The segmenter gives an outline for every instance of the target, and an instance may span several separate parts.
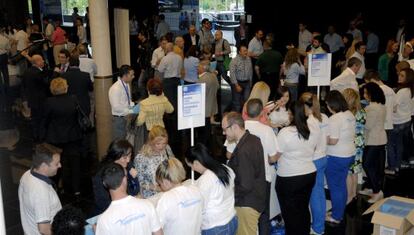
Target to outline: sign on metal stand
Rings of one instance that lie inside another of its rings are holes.
[[[205,126],[205,112],[206,92],[206,88],[204,83],[202,84],[195,84],[180,86],[179,85],[177,89],[178,99],[178,130],[181,130],[191,128],[191,146],[194,146],[194,128],[197,127]],[[194,172],[192,169],[191,174],[191,179],[192,185],[194,182]]]

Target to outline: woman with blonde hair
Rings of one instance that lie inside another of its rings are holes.
[[[174,156],[170,147],[168,144],[168,135],[166,129],[158,125],[153,126],[148,135],[148,139],[146,143],[137,155],[134,160],[135,169],[137,169],[138,173],[138,179],[140,186],[141,194],[145,199],[154,195],[158,192],[156,185],[155,176],[155,172],[158,166],[164,161],[174,157]]]
[[[349,109],[355,117],[356,121],[355,132],[355,137],[354,141],[356,149],[354,162],[351,165],[348,173],[347,182],[348,195],[347,202],[348,204],[356,195],[358,177],[358,174],[362,172],[362,158],[365,145],[365,138],[364,134],[365,130],[366,114],[365,110],[361,106],[361,104],[359,95],[354,89],[348,88],[343,91],[343,95],[348,105]]]
[[[165,235],[186,234],[201,234],[202,214],[204,202],[203,197],[200,191],[196,186],[188,184],[182,184],[186,177],[186,173],[182,164],[177,158],[172,158],[162,162],[158,167],[156,171],[156,180],[158,184],[163,192],[157,203],[156,209]]]
[[[77,117],[78,113],[76,107],[78,102],[76,96],[70,96],[67,94],[68,88],[67,80],[59,77],[52,80],[50,84],[50,90],[53,96],[48,98],[45,102],[45,109],[43,113],[41,133],[41,140],[54,145],[62,149],[62,167],[61,174],[59,173],[56,179],[58,181],[62,179],[64,193],[71,193],[77,196],[80,194],[80,187],[81,149],[78,147],[81,146],[82,132],[79,125]],[[61,190],[60,185],[58,184],[59,190]]]
[[[289,92],[291,95],[291,100],[294,101],[298,99],[298,92],[299,76],[301,75],[305,75],[305,68],[300,59],[300,56],[296,48],[292,48],[290,49],[289,49],[285,56],[285,59],[283,64],[282,65],[281,74],[285,76],[284,83],[283,81],[282,85],[289,88]]]
[[[262,113],[260,116],[260,122],[264,124],[268,125],[268,114],[273,107],[273,103],[269,104],[271,105],[266,105],[268,104],[268,100],[270,93],[270,89],[268,85],[264,82],[262,81],[258,81],[253,87],[249,97],[245,104],[244,104],[242,112],[242,116],[245,121],[248,117],[246,107],[247,102],[251,99],[260,99],[264,108]]]
[[[328,161],[326,155],[327,145],[326,141],[319,141],[316,146],[313,156],[313,162],[316,168],[316,177],[315,184],[313,187],[310,199],[310,205],[312,217],[312,223],[311,228],[312,234],[324,234],[324,230],[326,210],[326,201],[324,187],[324,180],[326,167]],[[305,110],[308,117],[307,122],[311,133],[317,134],[319,139],[324,140],[327,138],[328,124],[329,120],[328,117],[320,112],[320,104],[317,96],[309,92],[305,92],[300,97],[299,101],[305,103]]]

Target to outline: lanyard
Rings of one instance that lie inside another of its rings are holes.
[[[121,79],[121,82],[127,95],[128,100],[128,104],[130,107],[130,97],[128,89],[128,86],[125,84],[124,83]]]

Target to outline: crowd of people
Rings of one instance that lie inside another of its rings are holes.
[[[398,29],[397,37],[389,40],[384,55],[379,54],[379,38],[368,28],[361,32],[361,21],[352,21],[348,32],[341,37],[331,25],[324,37],[318,32],[310,33],[304,23],[299,24],[298,44],[288,46],[285,56],[273,48],[275,36],[258,29],[251,40],[247,42],[248,30],[243,23],[237,31],[237,55],[229,61],[231,46],[221,30],[211,31],[211,22],[203,18],[198,34],[195,25],[189,25],[187,34],[174,37],[161,14],[152,26],[147,23],[134,24],[137,35],[137,59],[119,68],[117,81],[110,88],[108,94],[112,117],[112,142],[92,178],[95,206],[93,214],[99,216],[94,228],[95,234],[247,234],[270,234],[270,220],[281,214],[287,234],[325,234],[325,223],[338,224],[343,222],[346,205],[359,193],[369,195],[368,202],[374,203],[383,198],[384,174],[396,175],[411,159],[413,151],[414,80],[413,39],[404,30]],[[78,40],[74,48],[67,48],[68,39],[57,21],[54,27],[45,17],[43,37],[49,38],[36,50],[25,50],[38,30],[32,25],[29,32],[20,26],[15,34],[2,28],[0,38],[0,62],[2,70],[2,92],[7,93],[8,72],[3,66],[15,45],[15,52],[25,56],[15,64],[21,69],[22,97],[29,112],[33,136],[36,145],[31,169],[22,176],[19,187],[20,212],[24,231],[28,234],[65,234],[58,231],[81,231],[85,225],[84,216],[75,208],[62,208],[58,194],[67,193],[77,196],[81,195],[80,182],[81,157],[87,155],[90,145],[87,136],[78,123],[79,108],[94,121],[93,77],[97,68],[88,52],[88,42],[82,18],[75,18]],[[182,149],[187,133],[177,130],[177,86],[206,83],[205,126],[196,129],[196,145]],[[319,97],[306,85],[307,69],[307,54],[332,53],[332,80]],[[220,128],[226,140],[222,147],[225,155],[217,157],[212,154],[213,126]],[[221,97],[221,82],[227,82],[231,89],[231,103],[225,110]],[[185,166],[200,174],[197,180],[187,179]],[[329,188],[332,210],[326,211],[325,185]],[[357,174],[365,174],[362,190],[357,192]]]

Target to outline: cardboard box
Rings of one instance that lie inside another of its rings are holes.
[[[377,202],[364,212],[364,215],[374,212],[371,222],[374,224],[374,235],[414,235],[414,200],[406,198],[395,196],[383,199]]]

